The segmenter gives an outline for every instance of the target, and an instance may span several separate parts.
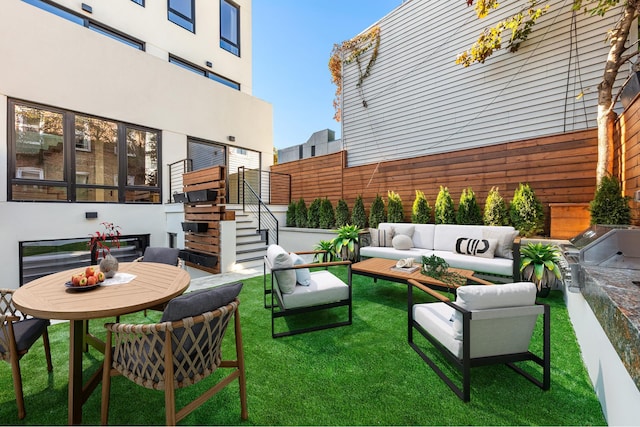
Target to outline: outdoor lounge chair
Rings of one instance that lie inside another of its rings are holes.
[[[447,297],[409,278],[408,307],[408,343],[450,388],[465,402],[470,401],[470,368],[492,364],[505,364],[544,390],[550,389],[550,310],[548,305],[536,303],[536,287],[533,283],[523,282],[499,285],[469,285],[458,288],[455,302],[451,302]],[[438,366],[414,341],[414,329],[427,339],[462,375],[462,387],[449,378]],[[535,328],[537,317],[543,314],[543,357],[529,352],[529,344]],[[542,367],[542,381],[523,370],[514,362],[531,361]],[[414,287],[422,290],[442,302],[419,304],[413,303]]]
[[[263,279],[265,308],[271,308],[271,315],[272,337],[275,338],[342,326],[350,325],[352,321],[352,282],[351,261],[338,261],[309,264],[305,263],[299,255],[308,255],[322,252],[314,252],[288,253],[278,245],[273,244],[268,247],[267,254],[264,258],[264,274]],[[327,323],[317,324],[290,328],[286,331],[276,333],[276,319],[296,316],[301,314],[322,311],[327,311],[337,307],[347,307],[348,312],[345,320],[331,320]],[[331,266],[344,266],[347,271],[347,284],[326,269]],[[324,270],[310,272],[309,268],[324,266]],[[270,272],[271,281],[267,280],[267,268]],[[270,302],[267,300],[270,294]]]
[[[165,391],[165,413],[167,425],[174,425],[237,378],[239,382],[241,413],[241,419],[248,419],[245,371],[241,329],[237,297],[243,285],[239,282],[185,294],[171,300],[167,306],[159,323],[134,325],[109,323],[105,325],[107,332],[103,374],[101,424],[107,424],[109,408],[111,376],[121,375],[146,388]],[[215,372],[218,368],[232,368],[231,372],[223,377],[191,402],[176,411],[175,390],[195,384]],[[235,346],[235,360],[224,360],[221,353],[221,345],[231,318],[234,318]]]
[[[26,414],[22,386],[22,380],[19,361],[29,350],[38,338],[42,335],[48,372],[53,371],[48,334],[48,328],[50,320],[28,317],[19,312],[12,301],[13,289],[0,289],[0,359],[10,363],[12,370],[13,383],[18,411],[18,418],[23,419]]]

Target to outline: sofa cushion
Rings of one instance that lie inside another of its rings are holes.
[[[243,282],[238,282],[231,284],[223,285],[197,291],[186,293],[170,300],[165,309],[161,318],[160,322],[173,321],[177,321],[189,317],[194,317],[207,312],[213,311],[220,307],[227,305],[237,297],[243,286]]]
[[[412,237],[413,243],[413,247],[425,249],[430,250],[434,250],[434,242],[435,224],[415,224],[414,232]]]
[[[299,285],[304,286],[309,286],[311,282],[310,271],[308,268],[301,268],[299,269],[295,269],[296,281]],[[293,265],[301,265],[306,263],[302,257],[295,253],[291,253],[290,255],[293,261]]]
[[[411,249],[413,243],[411,238],[407,235],[401,234],[397,234],[399,235],[394,236],[392,240],[392,244],[393,248],[397,250],[401,250],[405,251]]]
[[[463,237],[459,237],[456,241],[455,252],[459,254],[477,256],[485,258],[494,258],[494,253],[497,247],[497,239],[478,239]]]
[[[284,268],[289,268],[293,266],[293,261],[290,255],[281,247],[275,244],[271,244],[267,249],[267,258],[273,269]],[[276,271],[275,275],[278,287],[282,293],[291,293],[294,291],[296,284],[296,276],[295,271],[291,269],[291,270]]]
[[[349,288],[345,283],[330,272],[325,270],[311,272],[311,282],[309,286],[296,286],[293,293],[283,295],[284,308],[288,309],[311,306],[334,302],[344,300],[349,297]]]
[[[389,225],[389,227],[392,227],[394,231],[394,237],[398,235],[405,235],[411,238],[413,236],[415,229],[415,224],[399,223],[393,223],[393,225]],[[386,227],[389,223],[383,223],[378,226]]]
[[[517,307],[530,306],[535,304],[536,294],[536,286],[530,282],[519,282],[499,285],[469,285],[458,288],[455,304],[468,311],[512,307]],[[462,339],[462,314],[455,310],[453,318],[453,325],[454,337],[457,339]]]
[[[465,269],[480,273],[486,273],[503,276],[512,277],[513,273],[513,261],[509,259],[497,257],[491,258],[486,258],[459,254],[447,251],[431,251],[431,253],[444,259],[452,267]],[[400,255],[405,252],[397,251]]]
[[[396,233],[395,230],[395,226],[387,223],[383,223],[379,224],[378,229],[381,230],[385,232],[387,237],[385,246],[388,247],[392,247],[392,240]],[[379,245],[382,246],[382,244]]]
[[[497,247],[495,251],[495,256],[501,257],[509,259],[513,259],[513,242],[520,232],[517,230],[508,229],[511,227],[495,227],[493,228],[488,228],[483,230],[483,238],[492,239],[497,239]]]
[[[376,247],[392,247],[393,229],[381,229],[369,228],[371,239],[371,246]]]
[[[399,259],[404,259],[412,256],[415,260],[420,261],[422,256],[429,256],[434,252],[413,247],[408,250],[397,250],[393,248],[368,246],[360,249],[360,256],[367,258],[381,258],[398,260]],[[471,256],[466,258],[472,258]]]

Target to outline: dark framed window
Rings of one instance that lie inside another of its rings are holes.
[[[141,7],[145,7],[145,0],[131,0],[135,3],[138,3],[136,4],[143,6]]]
[[[228,0],[220,0],[220,47],[239,57],[240,55],[240,11],[239,6]]]
[[[69,21],[83,26],[127,45],[143,51],[145,50],[145,43],[142,41],[119,31],[111,28],[74,12],[59,5],[52,3],[47,0],[22,0],[25,2]]]
[[[227,166],[227,147],[224,145],[194,138],[188,138],[187,143],[187,157],[192,160],[192,169],[193,171],[216,166]]]
[[[168,0],[168,19],[172,22],[194,33],[195,33],[195,0]]]
[[[314,157],[316,154],[316,148],[315,146],[311,146],[311,157]]]
[[[185,69],[200,75],[208,78],[236,90],[240,90],[240,84],[205,69],[187,61],[172,55],[169,55],[169,62],[173,64],[177,65]]]
[[[160,131],[56,108],[10,99],[8,103],[9,120],[8,133],[8,201],[50,201],[124,203],[160,203],[161,198],[159,160],[161,150]]]

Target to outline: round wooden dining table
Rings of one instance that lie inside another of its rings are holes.
[[[82,356],[87,345],[91,345],[104,353],[104,343],[88,333],[88,320],[122,315],[160,306],[186,291],[190,283],[190,275],[183,269],[170,265],[148,262],[121,263],[116,278],[124,276],[131,280],[126,283],[98,286],[85,292],[67,288],[65,284],[75,274],[83,272],[86,268],[76,268],[52,274],[35,280],[17,289],[13,295],[13,302],[22,312],[39,318],[69,320],[70,328],[68,418],[69,424],[79,424],[82,420],[82,406],[100,381],[102,374],[102,367],[83,385]]]

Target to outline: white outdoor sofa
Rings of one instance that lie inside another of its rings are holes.
[[[452,267],[473,270],[479,275],[503,282],[512,282],[519,281],[520,255],[519,251],[520,243],[517,230],[510,226],[459,225],[439,224],[380,223],[377,229],[369,229],[370,232],[361,234],[359,253],[359,258],[370,258],[405,259],[411,257],[417,262],[421,262],[423,256],[435,255],[444,259]]]

